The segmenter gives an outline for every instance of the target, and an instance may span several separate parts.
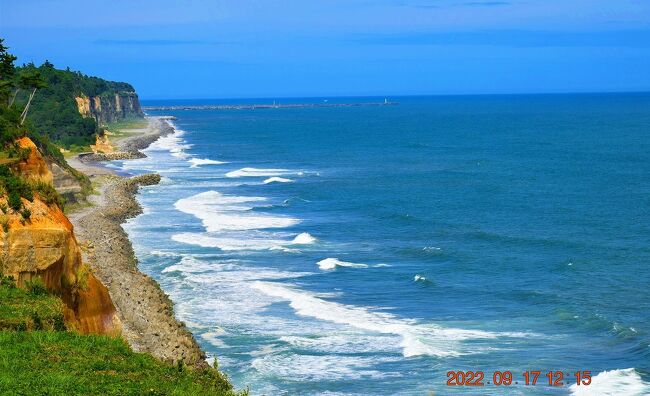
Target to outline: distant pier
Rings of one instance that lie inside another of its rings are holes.
[[[226,104],[222,105],[184,105],[162,106],[142,106],[143,110],[148,111],[165,111],[188,110],[244,110],[267,109],[284,109],[307,108],[322,108],[345,107],[389,106],[393,106],[399,103],[386,100],[382,102],[369,102],[347,103],[307,103],[281,104],[277,103],[269,104],[234,104],[230,105]]]

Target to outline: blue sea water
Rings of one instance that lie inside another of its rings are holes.
[[[465,394],[480,395],[650,394],[650,94],[575,95],[430,97],[390,98],[399,102],[398,106],[239,110],[151,111],[151,115],[174,115],[177,132],[154,143],[146,152],[149,158],[122,162],[120,166],[133,173],[155,171],[164,176],[160,185],[143,188],[138,198],[146,212],[126,225],[142,270],[155,278],[176,304],[176,315],[189,326],[203,348],[240,388],[250,386],[253,395],[388,395]],[[484,387],[451,387],[446,384],[448,371],[485,371]],[[494,386],[492,372],[511,370],[518,385]],[[575,371],[591,370],[592,385],[570,387]],[[548,387],[547,371],[562,371],[572,376],[557,387]],[[523,371],[543,371],[536,386],[523,386]],[[219,101],[168,101],[163,104],[205,104]],[[341,102],[370,100],[366,98],[337,98]]]

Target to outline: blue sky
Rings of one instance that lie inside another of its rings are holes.
[[[239,0],[235,1],[199,0],[173,1],[164,0],[96,1],[0,0],[0,35],[22,62],[49,60],[59,67],[70,67],[93,75],[133,83],[142,98],[202,98],[432,94],[622,91],[650,91],[650,0],[313,0]]]

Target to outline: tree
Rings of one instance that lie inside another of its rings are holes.
[[[20,79],[19,86],[29,88],[33,89],[32,90],[27,103],[21,115],[21,120],[20,124],[23,125],[33,98],[37,90],[43,88],[47,87],[47,83],[42,77],[39,70],[35,70],[21,74]]]
[[[21,89],[29,89],[31,81],[30,72],[27,68],[27,70],[24,69],[19,72],[18,80],[16,84],[12,98],[9,103],[9,106],[12,106],[18,94]]]
[[[8,48],[4,46],[4,39],[0,39],[0,100],[4,104],[6,104],[14,85],[14,79],[15,71],[14,62],[17,58],[13,55],[7,52]]]

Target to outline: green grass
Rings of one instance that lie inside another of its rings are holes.
[[[80,335],[68,332],[35,331],[31,332],[0,332],[0,394],[23,395],[234,395],[230,384],[224,376],[214,369],[193,369],[181,366],[173,366],[160,362],[146,354],[133,352],[123,340],[102,336]]]
[[[104,127],[113,134],[108,138],[113,142],[122,138],[133,134],[133,129],[139,129],[146,128],[149,123],[146,119],[142,118],[127,118],[127,119],[116,121],[109,124]]]
[[[39,287],[34,287],[32,292],[23,290],[16,287],[13,282],[4,277],[0,282],[0,330],[25,330],[38,329],[65,330],[63,319],[63,304],[61,300],[54,296],[43,293]]]
[[[41,285],[35,283],[27,290],[18,289],[10,279],[0,277],[0,351],[0,395],[7,395],[221,395],[225,396],[246,395],[246,392],[235,393],[227,378],[217,370],[210,368],[196,369],[181,365],[173,366],[157,360],[148,354],[133,352],[123,339],[97,335],[83,335],[61,330],[63,305],[60,299],[46,293]]]
[[[131,129],[144,128],[148,126],[148,121],[144,118],[127,118],[110,123],[105,127],[111,131],[114,129],[118,130],[123,129]]]

